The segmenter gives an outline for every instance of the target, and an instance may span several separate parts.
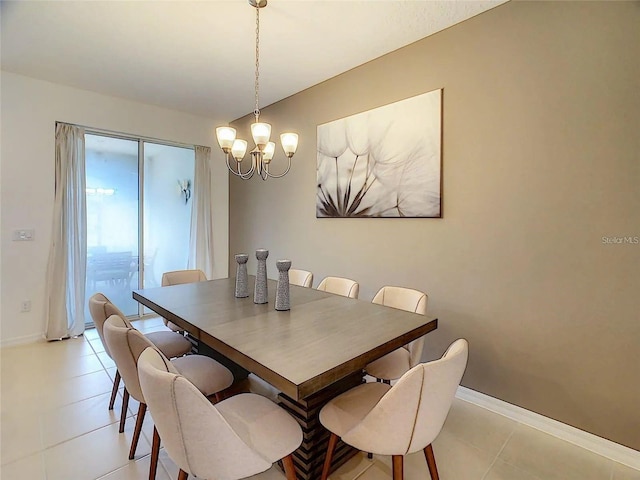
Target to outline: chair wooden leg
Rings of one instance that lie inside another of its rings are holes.
[[[293,456],[294,455],[290,454],[285,457],[282,460],[287,480],[296,480],[296,474],[294,465]]]
[[[439,480],[439,476],[437,470],[435,458],[431,443],[424,448],[424,452],[428,467],[430,475],[432,480]]]
[[[339,438],[336,434],[332,433],[329,439],[327,451],[324,464],[322,473],[321,480],[327,480],[329,473],[331,465],[333,455],[337,442]]]
[[[133,460],[135,456],[135,453],[139,439],[147,407],[145,403],[140,403],[139,406],[138,413],[130,450],[129,455],[129,459]]]
[[[156,427],[154,426],[151,455],[149,475],[149,480],[155,480],[156,476],[159,456],[159,452],[161,440]]]
[[[111,396],[109,405],[108,409],[113,411],[115,401],[121,378],[119,371],[116,370]]]
[[[122,405],[120,423],[119,427],[119,431],[120,433],[124,432],[125,423],[127,415],[127,411],[129,399],[129,393],[125,386],[123,397],[123,401]]]
[[[178,477],[178,480],[187,480],[188,478],[188,473],[180,469]]]
[[[403,480],[403,456],[401,455],[393,455],[392,457],[393,471],[393,480]]]

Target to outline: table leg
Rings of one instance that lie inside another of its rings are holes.
[[[282,393],[278,395],[279,404],[297,420],[303,429],[303,442],[299,449],[294,452],[293,456],[297,477],[301,480],[312,480],[319,479],[321,474],[327,449],[330,432],[321,425],[318,416],[321,409],[329,400],[363,382],[363,372],[357,372],[304,399],[296,401]],[[340,440],[335,448],[331,469],[331,472],[358,453],[358,450],[346,444]]]

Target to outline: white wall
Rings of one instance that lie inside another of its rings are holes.
[[[60,121],[131,134],[171,141],[217,147],[213,128],[221,121],[214,118],[209,119],[45,82],[2,71],[0,77],[1,99],[1,271],[0,338],[2,345],[40,339],[45,329],[44,301],[46,268],[52,220],[52,206],[54,195],[54,162],[55,122]],[[214,277],[228,276],[228,174],[225,164],[213,161],[214,227]],[[13,229],[35,228],[35,242],[12,242],[11,237]],[[21,300],[31,299],[32,309],[27,313],[20,313]]]

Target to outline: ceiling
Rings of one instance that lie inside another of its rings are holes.
[[[216,119],[234,120],[254,110],[255,11],[246,0],[172,1],[1,1],[1,64],[3,70],[87,90]],[[341,1],[337,0],[270,0],[269,5],[260,11],[260,107],[271,104],[380,56],[497,6],[507,0],[450,0],[446,1],[396,0]]]

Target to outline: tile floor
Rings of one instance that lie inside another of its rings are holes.
[[[1,458],[0,477],[4,480],[135,480],[148,478],[150,443],[153,426],[150,416],[146,418],[135,461],[127,458],[137,404],[132,400],[125,433],[118,434],[119,397],[113,412],[106,410],[116,366],[106,355],[95,330],[88,330],[83,337],[54,343],[40,343],[0,349],[1,375]],[[461,400],[455,400],[442,432],[433,445],[441,478],[449,480],[640,480],[640,472],[627,467],[504,417]],[[352,459],[330,477],[334,480],[370,480],[391,479],[391,458],[379,456],[369,461],[364,454]],[[405,458],[405,479],[429,479],[423,454],[417,453]],[[177,468],[162,449],[157,480],[177,479]],[[159,318],[134,322],[141,331],[151,331],[165,328]],[[263,480],[279,480],[284,478],[276,468],[257,476]]]

